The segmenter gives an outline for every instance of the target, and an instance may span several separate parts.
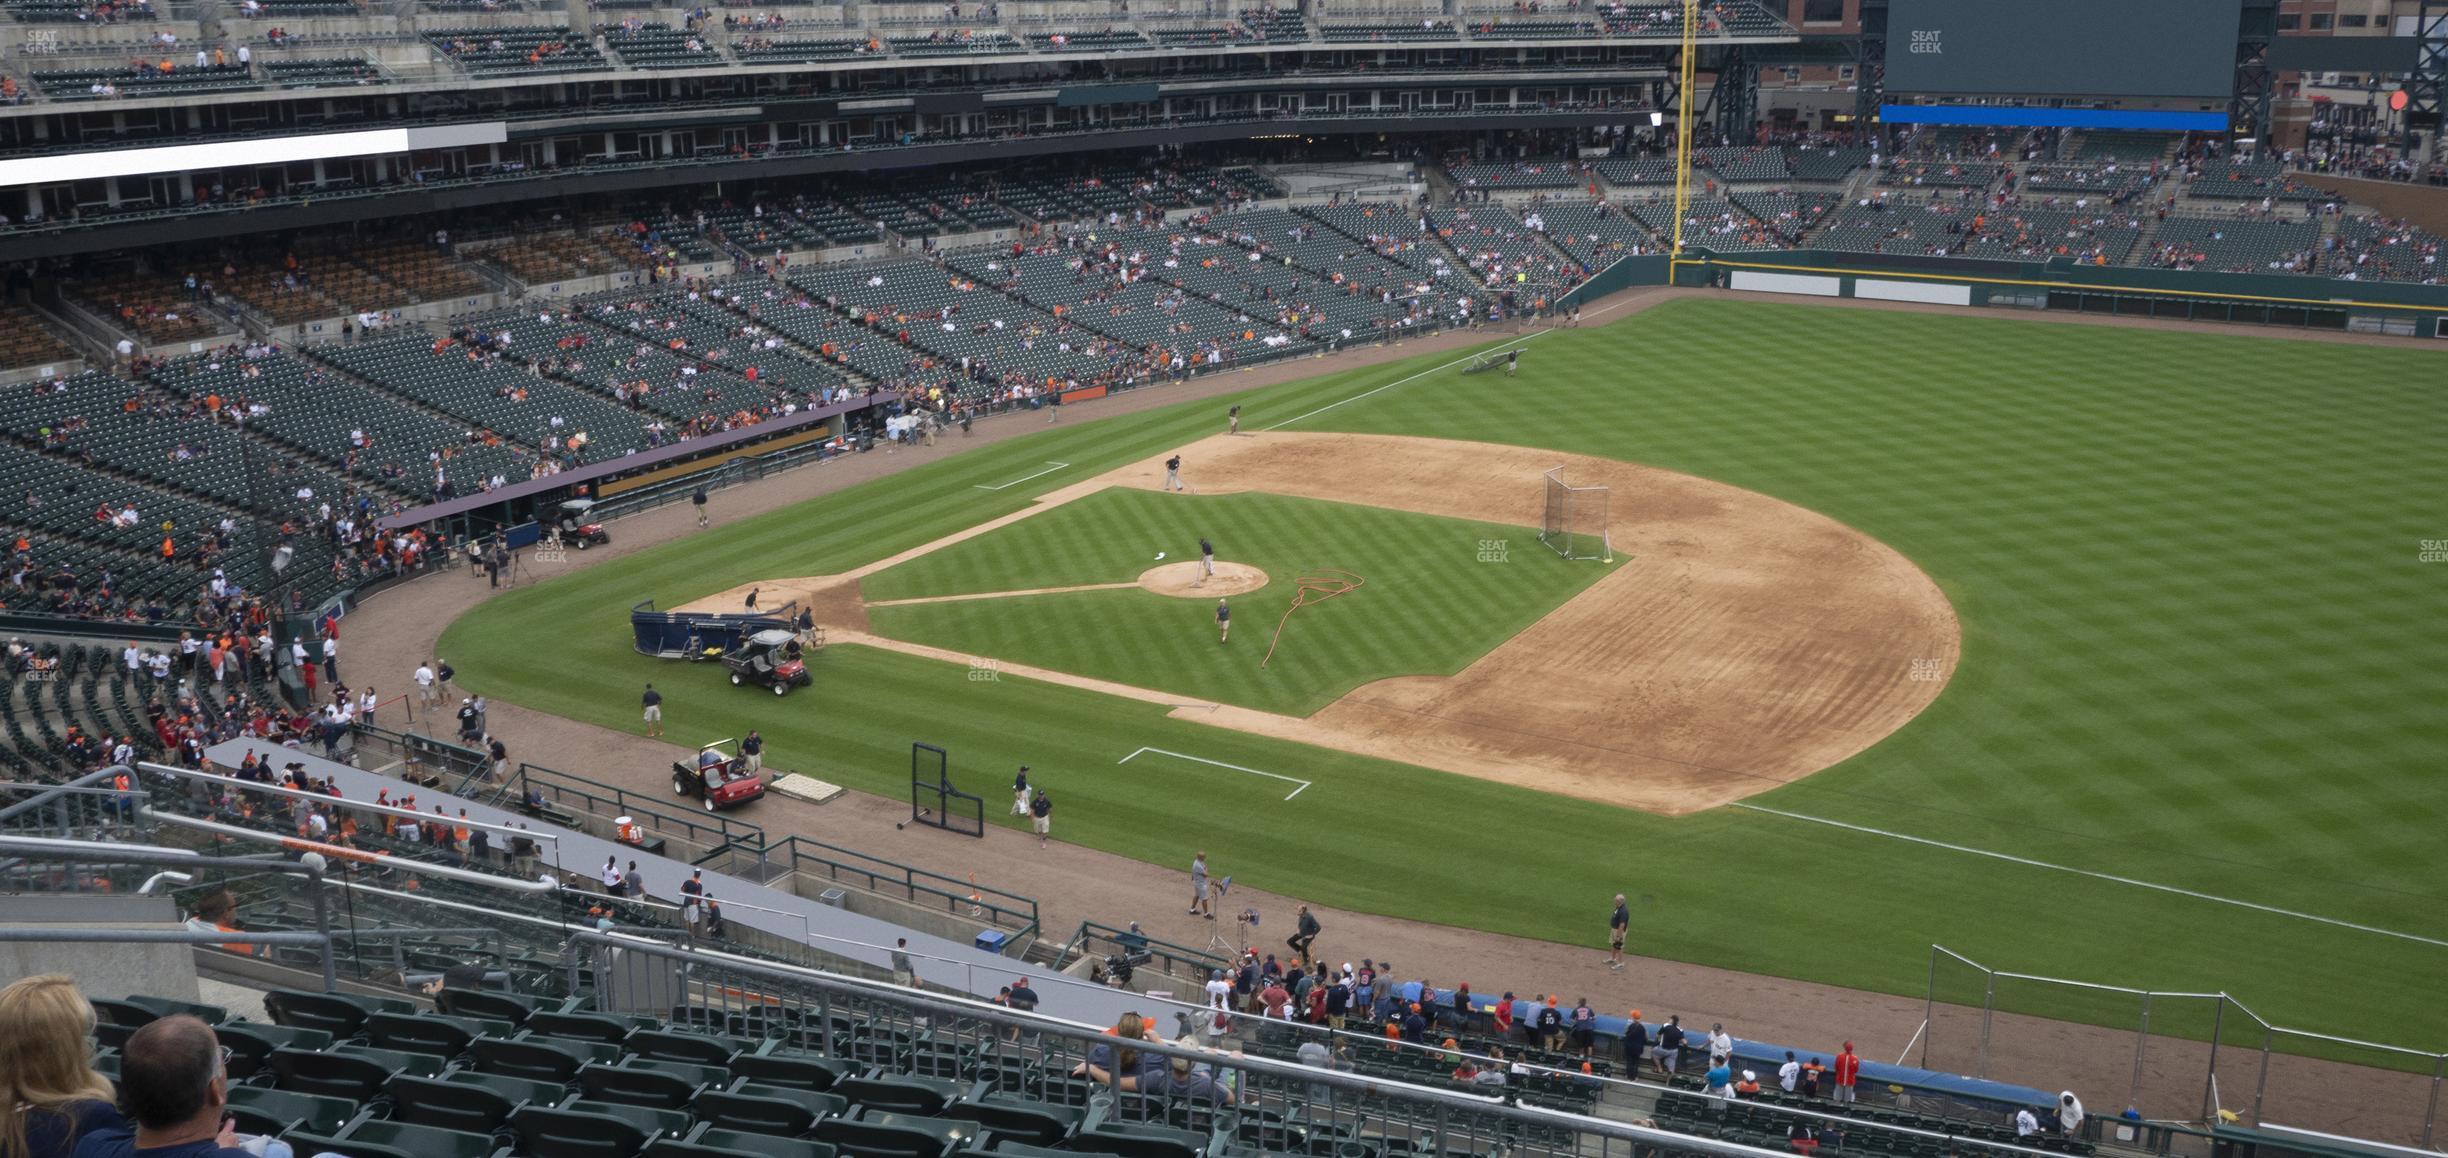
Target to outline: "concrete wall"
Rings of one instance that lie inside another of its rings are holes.
[[[92,997],[121,998],[135,993],[191,1001],[200,999],[193,951],[188,945],[37,942],[0,942],[0,980],[55,973],[74,976],[83,992]],[[17,928],[68,925],[83,927],[115,926],[176,930],[184,927],[170,897],[84,894],[30,894],[0,897],[0,927]]]

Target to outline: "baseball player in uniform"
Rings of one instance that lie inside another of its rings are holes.
[[[1181,459],[1178,453],[1167,459],[1165,464],[1166,470],[1164,489],[1171,491],[1185,489],[1179,474]]]
[[[1210,541],[1202,537],[1199,542],[1200,554],[1201,578],[1193,583],[1194,587],[1201,586],[1214,575],[1214,549]]]
[[[1228,642],[1230,620],[1230,613],[1227,601],[1219,598],[1215,616],[1219,631],[1219,643],[1223,644]]]
[[[1228,434],[1237,434],[1241,407],[1237,404],[1228,409]]]

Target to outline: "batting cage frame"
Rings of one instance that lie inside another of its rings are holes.
[[[951,782],[948,772],[948,754],[944,748],[913,741],[911,755],[911,816],[908,823],[925,824],[983,839],[985,832],[982,797],[958,790]]]
[[[1613,558],[1609,528],[1611,493],[1607,486],[1573,486],[1561,480],[1563,466],[1544,473],[1545,499],[1539,540],[1567,560],[1596,559],[1612,562]]]

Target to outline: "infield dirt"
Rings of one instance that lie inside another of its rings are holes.
[[[1605,577],[1453,676],[1409,676],[1373,682],[1305,718],[1200,702],[1144,688],[1133,699],[1173,704],[1178,718],[1674,816],[1716,806],[1825,769],[1898,729],[1938,696],[1960,653],[1960,625],[1939,587],[1898,552],[1834,520],[1752,491],[1627,462],[1496,444],[1396,436],[1278,432],[1210,437],[1180,449],[1184,476],[1204,495],[1257,491],[1519,526],[1524,533],[1482,554],[1494,566],[1520,551],[1547,551],[1535,536],[1545,498],[1541,475],[1559,465],[1573,486],[1609,486],[1615,559]],[[1032,506],[842,575],[764,580],[685,605],[684,611],[735,611],[750,585],[798,598],[837,639],[933,656],[940,651],[872,635],[855,584],[865,576],[1114,486],[1161,490],[1166,454],[1049,493]],[[1012,673],[1111,692],[1111,682],[1005,664]]]

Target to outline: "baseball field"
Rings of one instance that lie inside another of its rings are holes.
[[[452,625],[442,645],[470,688],[544,711],[631,730],[639,685],[662,687],[672,736],[737,736],[753,726],[808,772],[887,797],[905,793],[911,740],[948,747],[956,778],[991,801],[1019,762],[1060,799],[1058,837],[1174,868],[1187,832],[1247,882],[1328,905],[1548,939],[1586,941],[1609,895],[1631,893],[1645,954],[1917,996],[1934,941],[2004,968],[2160,989],[2228,990],[2273,1021],[2410,1046],[2448,1046],[2448,1012],[2408,990],[2447,973],[2448,562],[2421,561],[2448,529],[2438,355],[2424,351],[1981,318],[1684,300],[1608,325],[1529,338],[1519,377],[1461,375],[1440,355],[1241,393],[1244,435],[1227,438],[1217,401],[1093,421],[1093,406],[1043,431],[502,595]],[[630,604],[721,606],[752,586],[804,597],[833,631],[811,690],[780,699],[727,687],[719,667],[657,663],[629,649]],[[1544,469],[1607,484],[1616,560],[1565,561],[1536,541]],[[1159,591],[1144,573],[1194,556],[1200,536],[1265,581],[1232,596],[1232,642],[1219,645],[1208,591]],[[1333,571],[1365,583],[1284,616],[1303,579]],[[1179,451],[1191,491],[1163,493],[1160,461]]]

